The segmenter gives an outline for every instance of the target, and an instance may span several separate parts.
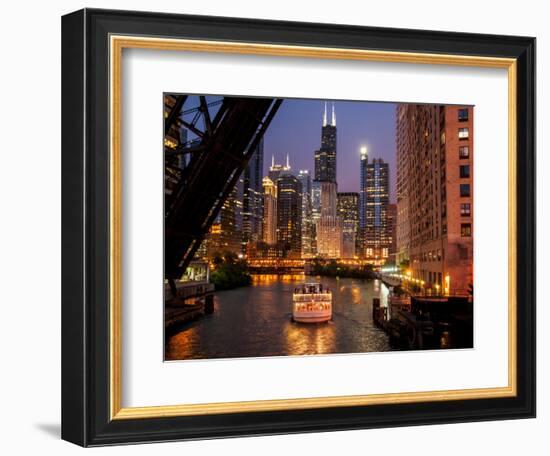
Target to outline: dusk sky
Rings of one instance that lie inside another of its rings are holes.
[[[374,158],[381,158],[390,164],[390,201],[395,202],[396,147],[395,142],[395,103],[335,101],[337,136],[337,170],[338,192],[359,191],[359,149],[362,144],[368,146],[369,162]],[[301,169],[308,169],[313,175],[314,163],[314,151],[320,148],[322,120],[324,108],[324,101],[316,100],[285,99],[264,137],[264,174],[268,173],[272,154],[275,154],[275,163],[283,164],[288,151],[292,170],[296,172]],[[329,103],[329,119],[330,123],[330,101]]]
[[[337,174],[338,192],[359,192],[359,167],[360,159],[359,150],[361,145],[367,145],[370,163],[373,158],[381,158],[390,165],[390,201],[395,203],[396,189],[395,103],[355,101],[335,101],[337,133]],[[288,151],[292,172],[297,172],[301,169],[308,169],[313,177],[314,167],[314,152],[320,148],[322,122],[325,100],[285,99],[264,136],[264,175],[267,175],[273,153],[277,164],[284,164]],[[199,104],[197,95],[190,95],[191,101],[188,105],[195,106]],[[206,95],[209,103],[220,99],[220,95]],[[189,122],[196,115],[193,111],[186,115]],[[213,117],[219,108],[213,105],[211,114]],[[328,117],[330,123],[330,112],[331,100],[327,100],[329,111]],[[190,139],[194,139],[194,134],[188,133]]]

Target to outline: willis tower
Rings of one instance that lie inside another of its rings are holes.
[[[336,118],[334,103],[332,103],[331,124],[327,123],[327,102],[325,106],[321,136],[321,148],[316,151],[314,156],[315,170],[312,199],[315,224],[315,240],[317,256],[327,258],[340,258],[343,250],[342,239],[342,226],[341,221],[337,214],[337,193],[336,170],[337,139]]]
[[[325,106],[321,138],[321,146],[319,150],[315,151],[314,163],[315,165],[315,171],[314,180],[321,182],[336,182],[336,165],[337,141],[336,118],[334,103],[332,103],[332,108],[331,123],[328,125],[327,118],[327,104],[325,101]]]

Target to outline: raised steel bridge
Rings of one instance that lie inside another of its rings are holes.
[[[281,104],[283,99],[266,98],[218,97],[212,101],[210,97],[181,95],[165,95],[164,151],[165,155],[165,274],[174,292],[175,288],[174,281],[183,274],[239,178]],[[180,134],[183,129],[186,133],[184,137]]]

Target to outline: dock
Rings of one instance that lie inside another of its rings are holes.
[[[164,308],[165,320],[165,334],[170,335],[176,332],[184,326],[201,318],[209,314],[213,313],[214,309],[213,295],[214,291],[214,285],[204,281],[176,282],[177,296],[172,296],[169,286],[165,284],[165,304]]]
[[[373,323],[388,334],[392,346],[399,349],[412,350],[454,348],[473,348],[473,305],[470,299],[464,296],[404,296],[390,298],[387,306],[382,306],[379,298],[373,298],[373,305],[372,309]]]

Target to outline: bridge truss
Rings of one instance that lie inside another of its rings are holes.
[[[281,99],[266,98],[216,97],[177,95],[165,95],[164,149],[165,169],[165,276],[175,290],[174,281],[183,274],[239,178],[281,104]]]

